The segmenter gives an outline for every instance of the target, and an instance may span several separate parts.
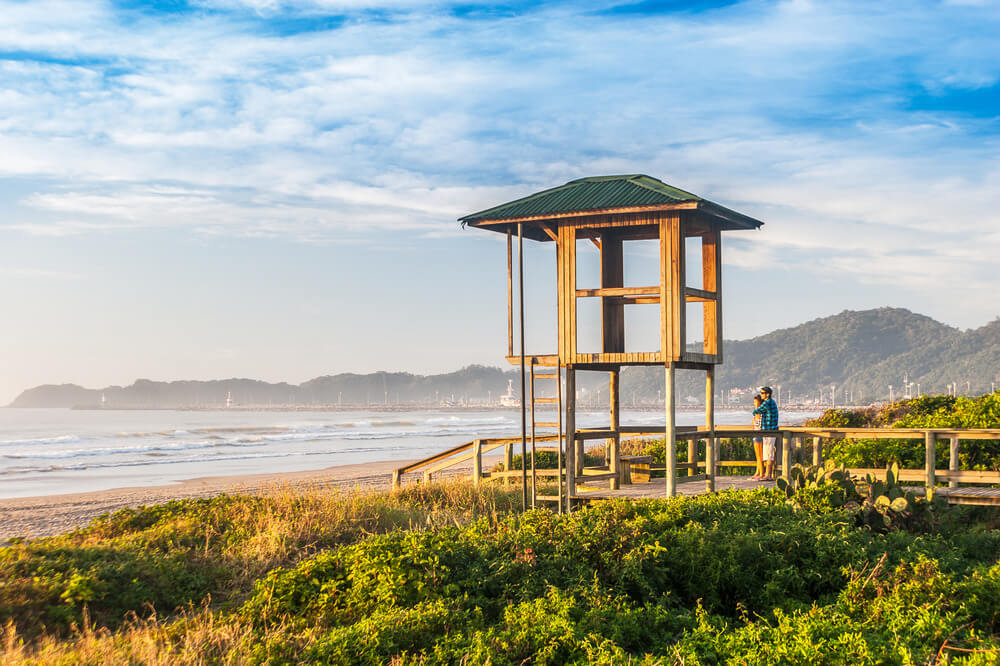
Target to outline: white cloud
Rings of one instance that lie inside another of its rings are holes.
[[[356,13],[337,29],[290,35],[265,32],[241,14],[203,12],[162,18],[134,14],[125,23],[112,6],[89,3],[13,3],[0,30],[0,49],[45,54],[36,61],[0,61],[0,177],[34,180],[34,192],[16,202],[24,217],[0,221],[3,229],[54,235],[155,226],[224,235],[285,235],[315,241],[384,228],[450,234],[458,216],[565,180],[595,173],[644,171],[769,221],[757,244],[770,253],[802,252],[806,271],[856,270],[867,261],[866,280],[922,279],[914,253],[926,253],[949,266],[985,267],[1000,250],[996,233],[1000,197],[996,119],[907,108],[908,94],[937,94],[992,85],[1000,75],[994,32],[1000,22],[996,6],[942,8],[925,3],[745,3],[709,12],[653,16],[593,15],[560,5],[489,20],[463,21],[434,6],[399,2],[392,21],[369,21]],[[201,3],[278,19],[375,6],[364,2],[234,2]],[[962,254],[966,233],[979,235],[972,254]]]

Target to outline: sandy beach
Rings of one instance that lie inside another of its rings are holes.
[[[86,524],[99,515],[126,508],[159,504],[175,499],[204,498],[226,493],[247,494],[263,493],[290,487],[303,490],[329,488],[387,489],[391,485],[392,471],[410,461],[391,461],[330,467],[313,471],[252,475],[204,477],[185,480],[170,485],[123,488],[89,492],[18,498],[0,499],[0,541],[15,537],[37,537],[61,534]]]

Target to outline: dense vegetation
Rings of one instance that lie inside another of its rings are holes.
[[[860,410],[827,410],[820,418],[809,421],[806,425],[822,427],[889,427],[912,428],[1000,428],[1000,393],[976,397],[928,396]],[[865,439],[861,440],[835,440],[824,444],[824,456],[844,466],[874,468],[896,463],[903,467],[917,468],[923,466],[926,460],[923,440]],[[978,470],[1000,470],[1000,440],[965,440],[961,443],[959,464],[961,469]],[[937,442],[936,457],[937,467],[946,469],[949,461],[949,443],[943,439]]]
[[[540,510],[521,515],[514,510],[519,493],[457,484],[418,486],[388,495],[302,495],[186,501],[114,514],[70,535],[13,544],[1,551],[0,616],[9,622],[0,661],[183,663],[495,663],[807,663],[995,663],[1000,645],[1000,538],[995,516],[982,511],[926,505],[932,519],[888,524],[862,520],[860,507],[840,501],[841,484],[798,489],[795,503],[775,489],[666,500],[606,503],[563,516]]]

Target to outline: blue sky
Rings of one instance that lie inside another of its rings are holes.
[[[726,337],[743,338],[845,309],[903,306],[962,328],[979,327],[1000,314],[994,278],[1000,241],[1000,10],[997,2],[512,2],[507,4],[219,0],[107,2],[0,2],[0,344],[0,403],[30,384],[72,382],[93,386],[152,379],[247,377],[298,382],[320,374],[385,369],[436,372],[475,362],[500,365],[505,347],[504,249],[499,236],[458,227],[463,214],[586,175],[643,172],[766,221],[762,231],[730,235],[725,247]],[[553,349],[550,252],[529,254],[530,349]]]

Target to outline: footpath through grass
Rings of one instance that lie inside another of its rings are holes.
[[[796,509],[774,490],[745,491],[671,500],[615,501],[561,516],[542,510],[518,514],[519,492],[450,484],[415,487],[387,495],[295,495],[186,501],[115,514],[69,536],[18,543],[0,551],[0,617],[7,623],[0,663],[158,663],[561,664],[565,663],[748,664],[809,663],[853,664],[1000,663],[1000,534],[987,510],[937,507],[900,529],[872,529],[851,506],[834,507],[832,488],[800,490]]]

